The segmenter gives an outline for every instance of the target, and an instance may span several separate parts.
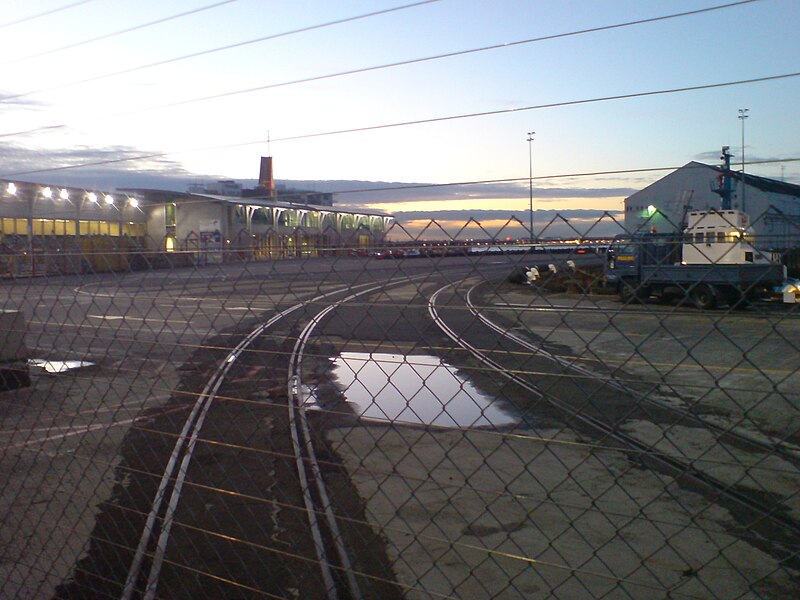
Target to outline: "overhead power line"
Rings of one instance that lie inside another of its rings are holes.
[[[332,191],[328,193],[338,196],[346,194],[357,194],[368,193],[373,194],[385,192],[432,189],[467,186],[516,183],[528,184],[529,176],[519,177],[461,181],[438,183],[423,183],[388,185],[380,187],[358,188]],[[671,166],[664,166],[607,170],[560,173],[534,176],[533,180],[539,182],[560,179],[626,175],[674,171],[680,168],[686,168],[686,165],[673,165]],[[746,162],[747,166],[784,164],[789,163],[800,163],[800,156],[781,159],[771,159]],[[278,193],[278,199],[297,196],[297,193],[288,192],[284,194]],[[5,180],[9,179],[11,175],[0,175]],[[526,188],[520,188],[521,193],[527,192]],[[81,186],[66,186],[72,188],[81,188]],[[697,168],[703,168],[706,166],[699,164]],[[196,200],[198,204],[206,200]],[[96,188],[82,188],[87,190]]]
[[[735,81],[633,93],[535,105],[514,108],[446,116],[376,125],[283,137],[270,139],[274,142],[286,141],[377,130],[406,126],[435,123],[455,120],[491,116],[536,110],[635,98],[718,88],[777,80],[800,76],[800,72],[742,80]]]
[[[608,25],[493,45],[372,66],[260,86],[188,99],[171,103],[142,108],[132,111],[107,115],[108,117],[127,116],[168,108],[243,94],[351,75],[444,59],[545,41],[646,24],[726,9],[755,2],[761,0],[742,0],[736,2],[690,11]],[[228,48],[291,34],[287,32],[234,45],[219,48],[135,68],[137,70],[218,51]],[[15,137],[44,131],[67,128],[69,124],[55,124],[0,134],[0,137]],[[328,25],[320,25],[295,31],[303,31]],[[10,100],[19,96],[5,96],[1,100]],[[391,9],[396,10],[417,5],[413,4]],[[348,18],[348,20],[363,18],[370,15]],[[382,12],[369,14],[382,14]]]
[[[403,184],[380,187],[345,190],[339,190],[331,193],[335,195],[367,193],[376,193],[390,191],[395,191],[478,185],[484,185],[504,183],[523,183],[527,184],[530,178],[526,175],[522,177],[438,183],[410,184]],[[583,177],[596,177],[614,175],[624,175],[673,171],[686,166],[684,165],[668,166],[613,170],[578,172],[533,176],[532,180],[537,181]],[[791,158],[762,160],[747,162],[747,166],[766,165],[800,162],[800,156]],[[526,189],[521,189],[521,192],[526,192]]]
[[[0,29],[23,23],[63,11],[94,1],[95,0],[81,0],[76,2],[58,7],[39,13],[13,21],[2,24],[0,24]]]
[[[1,62],[0,65],[7,65],[45,56],[107,39],[143,29],[202,12],[238,1],[239,0],[223,0],[216,3],[194,9],[159,19],[130,27],[117,31],[48,50],[33,54]]]
[[[719,88],[781,80],[800,76],[800,72],[701,85],[648,91],[535,105],[514,108],[446,116],[336,130],[275,138],[269,138],[271,143],[379,130],[392,128],[491,116],[529,111],[637,98]],[[267,139],[260,139],[251,141],[165,152],[152,153],[76,164],[17,172],[1,175],[7,177],[44,173],[144,160],[197,152],[235,148],[264,144]]]
[[[150,110],[167,108],[254,92],[358,74],[462,56],[501,49],[506,49],[519,46],[629,27],[647,24],[720,10],[760,1],[762,0],[741,0],[736,2],[690,11],[596,27],[504,43],[416,58],[304,78],[283,82],[259,86],[226,92],[155,106],[145,110]]]
[[[17,94],[0,97],[0,101],[12,100],[36,94],[94,82],[121,75],[128,74],[188,59],[248,45],[298,34],[386,14],[437,2],[442,0],[423,0],[413,3],[340,19],[265,36],[251,40],[236,43],[207,50],[200,51],[186,55],[154,62],[96,76]]]

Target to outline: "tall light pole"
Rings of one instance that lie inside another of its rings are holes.
[[[742,192],[741,210],[744,212],[746,210],[745,205],[746,190],[745,175],[745,121],[748,117],[749,109],[738,109],[739,116],[738,117],[741,122],[741,148],[742,146],[741,156]]]
[[[534,224],[533,201],[533,194],[532,179],[533,173],[532,150],[532,143],[534,139],[535,132],[528,132],[528,136],[527,140],[529,147],[529,195],[530,203],[529,208],[530,230],[530,239],[531,245],[534,241]]]

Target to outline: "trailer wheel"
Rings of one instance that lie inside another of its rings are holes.
[[[709,310],[715,308],[717,303],[717,292],[713,285],[706,284],[699,284],[691,290],[691,300],[696,307],[703,310]]]
[[[618,286],[618,294],[621,301],[625,303],[642,303],[649,295],[649,289],[645,286],[638,285],[636,281],[630,281],[623,279]]]
[[[735,309],[739,310],[749,307],[749,302],[745,294],[743,294],[741,290],[734,286],[727,286],[720,290],[720,296],[717,304],[727,304],[730,309]]]

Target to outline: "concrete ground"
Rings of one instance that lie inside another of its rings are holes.
[[[513,427],[501,431],[430,428],[364,422],[361,426],[332,428],[326,433],[329,444],[343,462],[366,505],[368,518],[385,538],[397,577],[409,598],[789,598],[800,593],[800,574],[763,550],[756,535],[742,529],[741,520],[708,497],[679,486],[673,478],[644,468],[627,453],[564,428]],[[796,341],[800,322],[780,315],[768,319],[750,312],[725,316],[657,307],[621,308],[614,298],[559,295],[536,299],[542,311],[520,311],[512,306],[531,304],[530,288],[505,288],[486,302],[498,318],[513,319],[515,332],[560,349],[561,355],[607,376],[610,367],[620,379],[659,395],[662,401],[694,409],[717,422],[743,428],[765,439],[797,441],[796,370]],[[724,444],[702,427],[670,426],[633,417],[622,428],[660,451],[693,461],[694,465],[727,483],[779,498],[790,513],[799,510],[800,475],[796,467],[776,457],[746,451]]]
[[[409,598],[655,598],[796,597],[800,592],[797,573],[764,550],[734,515],[706,497],[678,486],[672,479],[641,467],[629,454],[551,423],[489,430],[455,430],[366,423],[328,428],[327,439],[366,504],[366,517],[385,542],[398,580]],[[144,407],[162,405],[178,384],[182,357],[165,345],[162,357],[147,353],[135,372],[117,357],[95,370],[56,376],[35,372],[33,387],[0,395],[5,485],[0,492],[0,549],[0,597],[48,598],[85,553],[99,503],[109,495],[128,421]],[[798,421],[796,361],[798,325],[786,318],[763,319],[749,312],[720,319],[697,312],[672,313],[664,307],[634,307],[623,311],[613,298],[557,295],[539,300],[543,311],[519,311],[513,305],[531,303],[530,288],[503,286],[487,303],[498,318],[511,319],[514,330],[602,374],[613,368],[616,376],[656,392],[664,401],[699,409],[709,418],[747,428],[755,434],[796,442]],[[775,457],[761,457],[721,444],[703,428],[674,426],[668,430],[639,416],[624,423],[625,430],[662,451],[690,457],[703,469],[772,497],[785,497],[787,511],[798,510],[795,495],[800,483],[796,470]],[[423,312],[419,324],[405,332],[413,345],[430,324]],[[352,329],[341,331],[342,340],[358,339]],[[404,308],[418,292],[413,290],[397,305]],[[374,328],[358,310],[356,322]],[[126,347],[114,350],[128,357]]]
[[[399,583],[406,588],[408,598],[661,598],[790,597],[797,592],[796,574],[781,567],[779,561],[730,533],[738,527],[733,517],[701,496],[679,488],[671,479],[640,468],[619,451],[599,449],[564,431],[510,431],[503,434],[478,431],[426,430],[421,428],[366,426],[331,430],[327,439],[344,461],[361,496],[367,500],[369,518],[386,539]]]
[[[3,448],[3,485],[0,489],[0,513],[3,519],[0,529],[0,598],[51,598],[55,587],[72,575],[76,564],[87,553],[90,537],[103,501],[108,499],[117,480],[115,469],[120,459],[119,448],[135,417],[144,409],[163,403],[178,380],[176,374],[153,362],[150,377],[133,382],[125,370],[88,367],[67,373],[49,374],[42,369],[31,367],[32,386],[0,394],[0,442]]]

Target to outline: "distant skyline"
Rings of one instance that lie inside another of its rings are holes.
[[[701,1],[577,0],[571,3],[513,0],[441,0],[417,3],[346,0],[334,3],[275,0],[85,1],[41,0],[36,3],[7,3],[0,18],[0,177],[92,187],[159,187],[181,190],[191,180],[254,179],[260,155],[275,156],[276,179],[310,183],[319,191],[340,192],[373,186],[373,193],[336,193],[337,206],[392,211],[401,222],[418,223],[428,217],[457,226],[460,216],[500,226],[512,215],[527,221],[529,153],[532,149],[537,223],[558,212],[591,221],[591,215],[621,212],[623,198],[665,174],[635,171],[680,166],[692,160],[717,164],[721,146],[730,145],[738,164],[741,148],[740,108],[750,109],[745,126],[745,155],[749,173],[800,182],[800,125],[796,108],[800,85],[800,40],[796,34],[800,4],[794,0],[764,0],[730,3]],[[438,186],[386,191],[379,182],[396,182],[389,188],[431,183]],[[716,7],[720,9],[641,23],[634,22]],[[780,76],[773,80],[720,87],[707,86]],[[582,174],[610,171],[633,172],[592,176]],[[526,140],[528,131],[536,131],[531,148]],[[473,180],[498,183],[468,186]]]

